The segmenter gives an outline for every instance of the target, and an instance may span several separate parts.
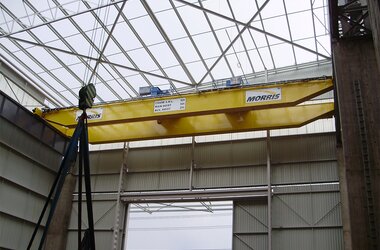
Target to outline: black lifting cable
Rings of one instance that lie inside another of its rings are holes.
[[[91,191],[89,157],[88,136],[88,126],[86,109],[92,107],[96,94],[96,90],[93,84],[88,84],[80,89],[79,94],[79,108],[83,110],[82,114],[79,118],[76,128],[61,163],[55,179],[49,193],[46,201],[32,235],[27,248],[29,250],[32,246],[37,233],[48,206],[51,201],[49,214],[40,240],[38,249],[42,250],[44,245],[48,230],[54,214],[64,183],[66,177],[77,156],[79,141],[79,161],[78,206],[78,249],[89,250],[95,250],[95,241],[92,202]],[[83,239],[81,237],[82,230],[81,223],[82,215],[81,211],[82,207],[82,175],[84,174],[86,201],[89,228],[85,232]]]

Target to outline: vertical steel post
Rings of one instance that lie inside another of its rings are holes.
[[[270,130],[267,130],[266,145],[267,151],[266,149],[267,155],[267,183],[268,187],[267,194],[267,212],[268,220],[267,224],[268,234],[268,250],[272,250],[272,223],[271,214],[272,210],[271,205],[272,192],[271,181],[271,153],[270,134]]]
[[[127,172],[127,158],[129,150],[129,142],[124,142],[123,149],[123,161],[121,165],[119,176],[119,181],[117,197],[115,211],[115,217],[113,231],[113,243],[112,248],[113,250],[117,250],[118,248],[120,225],[120,214],[121,194],[124,183],[124,178]]]
[[[189,180],[189,191],[192,191],[193,189],[193,179],[194,163],[194,159],[195,143],[195,138],[193,135],[192,140],[191,157],[190,171],[189,175],[190,173]]]

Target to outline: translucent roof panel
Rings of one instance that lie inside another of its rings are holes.
[[[100,102],[115,101],[139,97],[139,87],[158,86],[162,89],[168,89],[173,93],[196,91],[200,87],[212,86],[212,82],[236,76],[243,76],[247,79],[254,79],[270,69],[272,73],[296,70],[302,64],[307,63],[308,67],[331,63],[330,38],[328,23],[327,0],[256,0],[252,1],[238,0],[205,0],[201,1],[187,0],[95,0],[91,1],[73,0],[1,0],[0,5],[0,58],[13,64],[20,73],[33,80],[37,87],[48,97],[61,106],[77,105],[78,91],[82,86],[91,82],[96,85],[98,95],[95,101]]]

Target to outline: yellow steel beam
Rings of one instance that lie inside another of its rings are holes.
[[[89,119],[89,126],[93,126],[131,122],[154,120],[164,120],[170,118],[178,118],[190,116],[206,115],[230,112],[239,112],[259,109],[279,107],[293,106],[333,89],[332,79],[328,79],[305,81],[280,84],[271,84],[263,86],[245,87],[230,89],[217,90],[177,96],[168,96],[130,101],[104,104],[94,106],[94,108],[88,112],[94,119]],[[73,128],[77,125],[76,118],[78,108],[66,108],[68,109],[53,110],[46,112],[42,115],[44,119],[53,123],[60,124],[69,128]]]
[[[138,140],[153,139],[210,134],[221,133],[238,132],[291,127],[298,127],[320,118],[332,116],[334,109],[334,103],[324,103],[322,104],[305,105],[290,107],[285,107],[269,109],[230,113],[215,114],[200,116],[193,116],[169,119],[164,119],[159,122],[155,120],[113,124],[96,126],[89,127],[89,140],[91,144]],[[69,137],[74,131],[73,127],[69,129],[61,126],[54,125]]]

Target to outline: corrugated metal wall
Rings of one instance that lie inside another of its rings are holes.
[[[308,136],[276,137],[271,140],[272,152],[272,176],[273,193],[271,201],[271,215],[272,249],[279,250],[302,250],[306,249],[319,250],[343,249],[343,237],[341,215],[341,207],[339,189],[338,184],[331,184],[339,182],[335,150],[335,137],[331,134],[318,134],[320,135]],[[233,250],[240,250],[251,249],[264,250],[268,249],[268,207],[267,199],[258,201],[234,201]]]
[[[342,235],[339,192],[337,185],[327,184],[339,182],[335,152],[335,133],[271,137],[272,153],[272,185],[274,185],[274,195],[272,199],[272,249],[342,249]],[[266,139],[260,139],[199,143],[194,146],[194,171],[193,184],[194,188],[205,188],[258,186],[267,185],[266,166]],[[163,146],[140,148],[130,148],[127,158],[128,171],[123,189],[127,191],[170,190],[188,189],[192,151],[191,143],[186,145]],[[91,151],[92,183],[93,190],[100,193],[94,197],[94,208],[97,212],[96,218],[103,218],[95,224],[97,240],[107,248],[111,245],[112,232],[114,217],[115,196],[104,194],[116,191],[123,154],[122,150]],[[267,199],[234,203],[234,250],[245,249],[268,249],[267,224]],[[76,222],[72,221],[70,225],[69,241],[67,249],[72,249],[76,243]],[[74,201],[73,215],[76,219],[76,205]]]
[[[66,140],[62,137],[55,134],[53,130],[38,119],[34,118],[30,112],[21,107],[0,92],[0,207],[0,249],[26,249],[28,243],[49,191],[62,157],[62,153],[66,144]]]

